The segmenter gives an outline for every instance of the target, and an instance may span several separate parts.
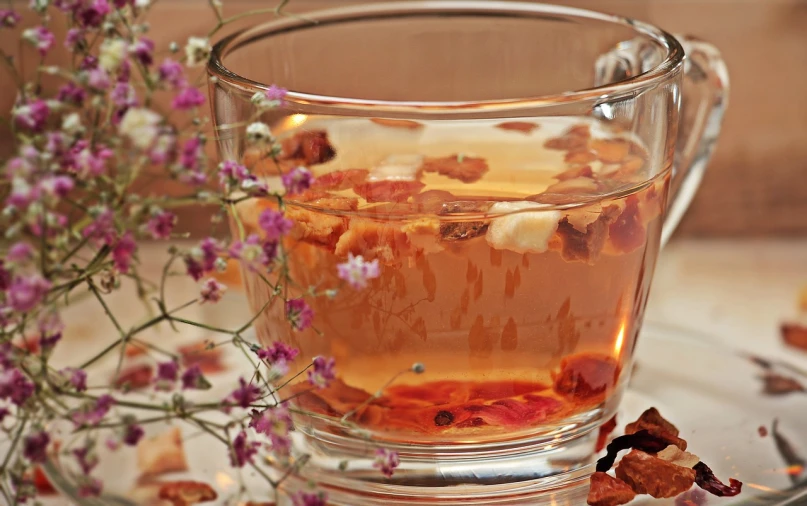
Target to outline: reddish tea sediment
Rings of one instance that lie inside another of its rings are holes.
[[[312,189],[296,199],[307,207],[290,204],[286,215],[296,223],[288,241],[292,276],[302,292],[308,287],[341,289],[335,298],[310,298],[317,331],[292,332],[283,321],[280,307],[270,307],[256,322],[261,341],[283,340],[301,349],[296,365],[301,368],[316,355],[335,356],[339,379],[328,389],[314,390],[295,398],[300,408],[337,418],[348,414],[350,420],[382,437],[407,442],[486,442],[545,433],[603,406],[613,406],[625,380],[656,257],[667,184],[666,161],[654,161],[634,140],[606,135],[593,124],[533,122],[505,127],[496,123],[474,129],[423,124],[309,119],[303,126],[303,141],[285,140],[290,149],[312,138],[324,163],[308,166],[319,179]],[[382,274],[357,292],[337,278],[337,267],[350,253],[379,261]],[[245,284],[253,308],[262,307],[271,293],[257,275],[246,273]],[[241,208],[247,230],[257,230],[255,218],[265,203]],[[403,373],[373,398],[380,388],[415,362],[425,364],[424,374]],[[294,387],[298,391],[309,388],[303,382]],[[323,138],[332,143],[331,149],[321,144]],[[551,206],[576,204],[564,209]]]

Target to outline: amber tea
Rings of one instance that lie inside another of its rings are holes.
[[[532,121],[416,121],[292,116],[275,126],[284,147],[277,161],[255,150],[246,152],[245,165],[270,179],[298,164],[310,168],[317,180],[305,194],[290,197],[286,213],[295,225],[286,242],[292,275],[302,295],[308,287],[339,290],[337,296],[311,298],[316,331],[291,332],[277,307],[269,307],[257,322],[258,336],[266,344],[279,338],[301,350],[295,366],[302,368],[318,355],[335,356],[339,377],[328,389],[312,389],[304,381],[298,385],[297,407],[321,416],[301,420],[302,430],[339,433],[341,419],[393,444],[434,444],[487,443],[543,437],[556,431],[595,423],[615,410],[629,374],[631,353],[641,321],[658,247],[668,184],[668,161],[652,161],[639,141],[588,118],[543,118]],[[364,291],[353,290],[337,277],[337,266],[351,254],[379,262],[380,274]],[[245,285],[254,310],[261,308],[271,293],[259,276],[246,272]],[[260,233],[255,218],[270,201],[241,205],[240,216],[249,231]],[[424,365],[424,373],[408,372],[416,362]]]

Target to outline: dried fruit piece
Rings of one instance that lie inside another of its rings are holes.
[[[638,199],[635,195],[631,195],[625,201],[625,207],[620,215],[609,227],[610,240],[617,250],[623,253],[629,253],[643,246],[646,242],[646,233],[640,216],[639,203]]]
[[[333,251],[341,235],[348,229],[348,219],[338,216],[315,212],[290,205],[286,210],[286,217],[294,223],[290,235],[293,239],[319,245]],[[320,199],[312,203],[322,202],[327,199]]]
[[[730,477],[729,481],[729,485],[725,485],[716,477],[708,466],[700,461],[694,468],[696,475],[695,480],[699,487],[716,496],[721,497],[737,496],[741,491],[743,483]]]
[[[594,175],[592,170],[590,166],[587,165],[579,167],[571,168],[554,176],[554,178],[560,181],[565,181],[570,179],[583,178],[592,178]]]
[[[175,506],[185,506],[212,501],[217,499],[218,495],[212,487],[205,483],[193,481],[176,481],[162,484],[159,490],[159,498],[170,502]]]
[[[348,170],[334,171],[316,177],[310,188],[317,190],[325,190],[334,191],[350,189],[357,184],[364,182],[369,175],[369,171],[364,169],[346,169]]]
[[[598,159],[605,163],[618,163],[627,158],[631,150],[630,142],[624,139],[594,139],[589,144],[590,148],[596,153]]]
[[[210,347],[208,341],[202,340],[178,348],[182,364],[184,367],[188,368],[194,365],[198,365],[203,373],[210,374],[221,372],[224,368],[222,361],[222,349],[219,347]]]
[[[605,473],[601,472],[595,472],[591,477],[591,482],[587,500],[588,506],[618,506],[630,502],[637,495],[628,484]]]
[[[674,497],[690,488],[696,481],[696,470],[670,463],[639,450],[634,449],[622,458],[615,471],[616,477],[628,484],[636,492],[642,494],[648,494],[655,498],[667,498]]]
[[[783,340],[790,346],[794,347],[803,351],[807,351],[807,326],[794,323],[790,324],[786,323],[781,325],[781,332]]]
[[[348,253],[356,255],[363,255],[365,259],[370,260],[376,258],[386,263],[394,262],[397,254],[405,254],[409,249],[408,239],[405,233],[398,227],[366,219],[356,218],[350,220],[348,229],[339,238],[335,246],[335,254],[340,257],[347,257]]]
[[[119,389],[134,390],[140,389],[150,385],[154,371],[152,366],[148,364],[138,364],[122,369],[114,382],[115,387]]]
[[[326,132],[322,130],[300,131],[291,137],[283,140],[281,153],[278,158],[282,160],[291,160],[298,161],[303,165],[309,166],[324,163],[331,160],[335,155],[335,151],[330,143]]]
[[[682,450],[674,445],[669,445],[668,447],[656,454],[657,457],[668,462],[684,467],[692,468],[700,461],[699,457],[691,453]]]
[[[561,254],[565,261],[581,261],[591,263],[595,262],[599,256],[606,242],[610,225],[616,220],[620,212],[619,206],[611,205],[602,209],[596,220],[586,225],[584,231],[580,231],[570,220],[570,216],[576,219],[576,215],[570,215],[561,220],[558,225],[557,234],[561,243]]]
[[[428,218],[424,217],[406,223],[401,227],[401,231],[405,234],[409,241],[410,246],[416,250],[426,253],[432,253],[440,251],[443,249],[438,242],[438,238],[440,227],[439,221],[435,218]]]
[[[579,150],[586,147],[591,136],[589,125],[582,124],[574,126],[562,136],[548,139],[544,144],[544,148],[551,149],[569,151]]]
[[[396,119],[378,118],[370,118],[370,121],[376,124],[387,127],[408,129],[413,130],[419,129],[424,127],[423,124],[413,120]]]
[[[406,202],[409,198],[418,193],[425,187],[425,184],[419,181],[405,180],[380,180],[360,183],[354,186],[354,191],[369,203],[382,202]]]
[[[174,427],[163,433],[141,441],[137,446],[137,467],[143,475],[153,475],[165,473],[186,471],[188,468],[182,441],[182,435],[179,428]]]
[[[794,378],[767,371],[762,378],[764,382],[764,388],[763,392],[768,395],[776,396],[794,393],[802,393],[807,391],[802,383]]]
[[[638,420],[627,425],[625,429],[625,434],[633,434],[642,431],[646,431],[651,434],[666,441],[670,444],[674,445],[683,450],[687,450],[687,442],[678,437],[679,431],[674,425],[662,417],[656,408],[652,407],[642,413]]]
[[[596,452],[600,452],[606,447],[609,437],[616,427],[617,423],[617,415],[615,415],[602,425],[600,427],[598,431],[598,437],[595,449]]]
[[[510,213],[493,219],[487,231],[486,238],[487,243],[496,250],[508,250],[518,253],[540,253],[547,250],[549,241],[557,228],[561,215],[558,211],[542,210],[538,204],[532,202],[518,201],[516,202],[497,202],[490,207],[490,213]]]
[[[587,164],[592,162],[596,160],[597,158],[596,154],[592,151],[587,149],[581,149],[579,150],[571,151],[567,152],[564,157],[564,161],[571,164]]]
[[[504,130],[521,132],[527,134],[531,133],[534,130],[540,126],[536,123],[523,121],[510,121],[497,124],[495,127]]]
[[[424,172],[434,172],[467,183],[475,182],[482,178],[485,173],[489,170],[487,163],[484,159],[469,156],[459,155],[452,155],[447,157],[437,158],[427,158],[423,165]]]
[[[588,400],[603,396],[616,385],[620,371],[619,363],[612,357],[607,355],[592,353],[584,353],[565,357],[561,360],[559,372],[553,374],[555,392],[566,397]]]
[[[455,241],[471,239],[482,235],[486,233],[490,222],[482,221],[458,221],[456,222],[442,222],[440,226],[440,238],[444,241]],[[449,216],[453,214],[470,213],[484,213],[490,210],[492,204],[469,201],[465,202],[453,202],[444,204],[440,212],[441,215]]]
[[[442,410],[435,415],[434,424],[441,427],[449,425],[454,421],[454,417],[452,413],[448,411]]]
[[[585,195],[595,193],[599,191],[599,188],[596,181],[588,177],[578,177],[562,180],[546,188],[546,193],[551,194],[562,194]]]

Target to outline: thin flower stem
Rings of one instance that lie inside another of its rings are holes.
[[[15,435],[13,439],[6,455],[3,461],[0,465],[0,474],[4,474],[7,466],[22,435],[26,427],[28,421],[27,414],[23,416],[20,422],[20,426]]]

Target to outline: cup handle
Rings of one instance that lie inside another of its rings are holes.
[[[701,181],[707,164],[713,152],[719,134],[724,113],[728,103],[729,80],[726,66],[719,51],[712,45],[690,36],[675,35],[685,49],[685,55],[679,121],[668,206],[661,239],[662,245],[666,243],[674,231],[692,200]]]

